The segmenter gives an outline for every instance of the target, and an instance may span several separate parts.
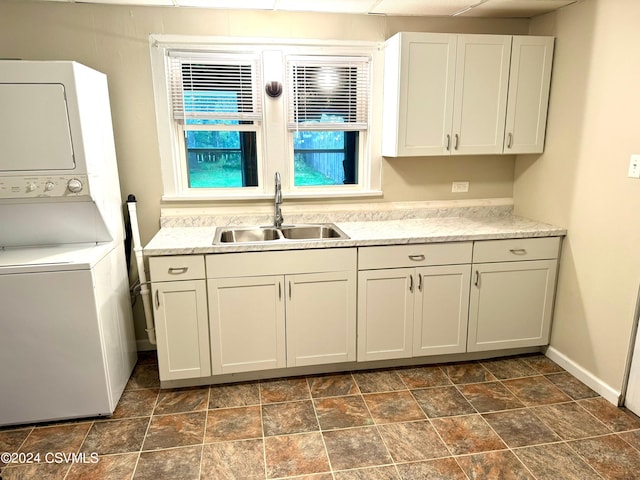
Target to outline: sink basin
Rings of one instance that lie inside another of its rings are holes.
[[[219,229],[216,235],[217,242],[222,243],[238,243],[261,242],[278,240],[282,238],[280,233],[276,228],[253,227],[250,228],[235,227]]]
[[[310,225],[290,226],[282,227],[281,231],[285,239],[296,240],[343,238],[347,238],[345,234],[338,229],[335,225],[327,224],[322,225]]]
[[[324,223],[322,224],[314,224],[286,225],[280,228],[270,227],[218,227],[214,239],[214,243],[230,244],[235,243],[287,242],[292,241],[345,239],[350,238],[336,226],[330,223]]]

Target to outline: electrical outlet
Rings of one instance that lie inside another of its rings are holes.
[[[630,162],[629,166],[628,177],[640,179],[640,155],[636,154],[632,154],[630,158]]]
[[[452,190],[450,190],[454,193],[465,193],[469,191],[469,182],[453,182],[452,185]]]

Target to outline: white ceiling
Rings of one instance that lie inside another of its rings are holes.
[[[63,2],[163,6],[219,8],[323,12],[415,16],[458,16],[506,18],[510,17],[529,18],[552,11],[580,0],[40,0]]]

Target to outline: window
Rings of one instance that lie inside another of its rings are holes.
[[[284,197],[316,197],[380,195],[381,160],[379,148],[380,120],[374,120],[381,107],[375,98],[381,99],[382,69],[379,44],[363,42],[351,45],[344,42],[301,41],[283,44],[272,40],[257,41],[248,39],[216,38],[210,39],[151,35],[151,56],[165,200],[204,200],[265,198],[273,195],[273,175],[280,171]],[[271,97],[264,94],[265,83],[278,82],[283,86],[281,96]]]
[[[195,54],[187,52],[173,51],[169,53],[169,73],[171,93],[172,114],[180,134],[179,142],[184,152],[186,163],[186,180],[188,189],[258,187],[258,164],[257,141],[262,119],[262,106],[259,60],[253,56],[222,54]]]
[[[369,74],[370,62],[368,57],[343,57],[307,56],[303,57],[290,57],[287,62],[291,92],[289,99],[288,127],[293,133],[294,172],[293,183],[295,187],[334,185],[357,185],[359,176],[359,162],[361,146],[365,143],[369,120]]]

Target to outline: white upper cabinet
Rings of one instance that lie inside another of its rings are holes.
[[[457,45],[455,91],[452,137],[452,144],[449,149],[452,155],[471,154],[491,154],[502,153],[506,110],[511,44],[511,37],[499,35],[459,35]]]
[[[422,33],[399,33],[388,40],[385,49],[384,106],[382,153],[387,156],[469,155],[474,154],[533,153],[540,151],[543,144],[553,45],[553,37],[515,37],[503,35],[465,35]]]
[[[509,96],[507,106],[504,146],[504,153],[543,153],[550,84],[554,41],[553,37],[513,36],[509,86]]]
[[[403,156],[444,155],[448,154],[446,137],[451,138],[455,76],[455,67],[457,35],[420,33],[400,33],[388,40],[385,51],[384,90],[384,106],[382,152],[386,156]]]

